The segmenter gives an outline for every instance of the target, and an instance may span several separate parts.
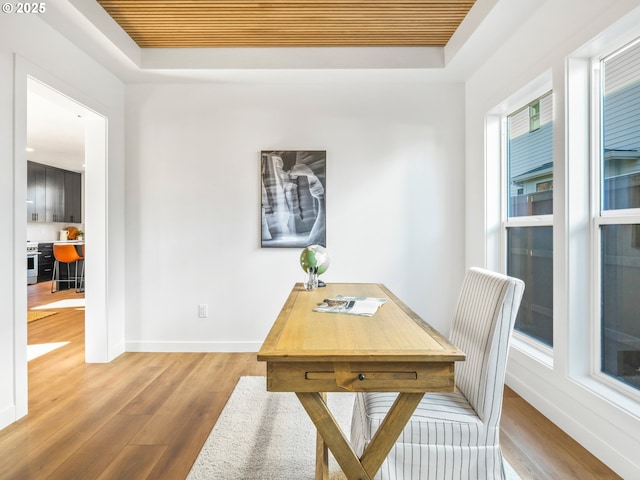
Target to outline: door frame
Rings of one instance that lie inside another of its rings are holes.
[[[27,160],[26,156],[27,136],[27,116],[28,78],[33,79],[51,88],[53,92],[63,96],[81,106],[87,117],[85,136],[85,230],[89,233],[85,277],[85,361],[89,363],[101,363],[110,361],[122,352],[122,348],[110,348],[110,337],[123,345],[123,339],[110,335],[108,284],[107,254],[108,250],[107,228],[109,215],[108,206],[108,116],[106,108],[101,108],[99,103],[84,95],[77,89],[15,54],[14,71],[14,189],[15,195],[14,214],[14,309],[14,336],[15,356],[14,367],[16,420],[28,413],[27,318],[27,290],[23,272],[27,225],[26,210]]]

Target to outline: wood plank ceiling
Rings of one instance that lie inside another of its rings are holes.
[[[379,46],[445,46],[476,0],[403,0],[393,1],[371,0],[272,0],[268,1],[252,0],[97,0],[107,12],[130,36],[142,48],[265,47]]]

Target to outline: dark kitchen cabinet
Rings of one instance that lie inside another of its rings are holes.
[[[46,222],[46,197],[45,193],[46,189],[46,166],[31,162],[28,162],[27,169],[27,218],[28,222]]]
[[[81,174],[75,172],[65,171],[64,174],[64,221],[72,223],[82,223],[82,181]]]
[[[65,170],[28,161],[27,170],[27,222],[51,222],[82,223],[82,177],[80,173]]]
[[[38,282],[51,281],[52,277],[54,263],[53,248],[53,243],[38,243],[38,251],[41,252],[38,259]]]
[[[56,168],[48,167],[46,169],[46,222],[64,222],[64,199],[65,195],[64,186],[64,171]]]

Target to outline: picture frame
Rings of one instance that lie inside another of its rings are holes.
[[[261,155],[261,248],[283,247],[302,248],[315,244],[326,247],[326,150],[262,150]]]

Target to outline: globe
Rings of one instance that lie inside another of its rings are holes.
[[[330,257],[326,248],[320,245],[310,245],[301,252],[300,259],[300,265],[305,272],[308,272],[310,268],[317,268],[317,274],[319,275],[325,272],[328,268],[330,264]]]

